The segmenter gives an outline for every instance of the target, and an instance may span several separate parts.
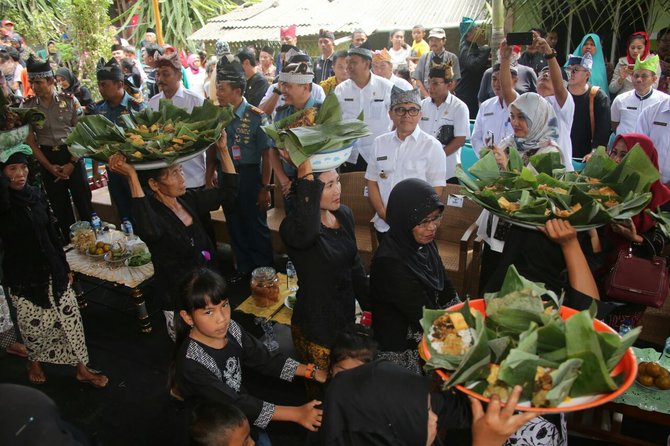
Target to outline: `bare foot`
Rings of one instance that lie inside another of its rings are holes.
[[[7,353],[18,356],[24,358],[28,356],[28,352],[25,346],[26,345],[20,344],[22,343],[15,342],[7,347],[6,350]]]
[[[32,361],[28,368],[28,377],[30,382],[34,384],[42,384],[46,382],[46,376],[39,361]]]
[[[95,388],[99,388],[100,389],[106,387],[109,381],[107,377],[103,374],[94,372],[89,369],[83,364],[79,364],[77,367],[76,379],[80,382],[88,384]]]

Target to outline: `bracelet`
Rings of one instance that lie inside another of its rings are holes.
[[[318,369],[316,365],[312,363],[310,363],[306,365],[306,367],[304,377],[313,380],[317,379],[316,378],[316,372]]]
[[[551,59],[556,58],[557,54],[555,50],[553,50],[552,53],[544,55],[546,61],[547,60]]]

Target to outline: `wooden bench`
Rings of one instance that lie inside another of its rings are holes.
[[[441,199],[445,206],[442,220],[436,235],[436,242],[441,257],[450,279],[462,299],[469,295],[474,298],[478,297],[479,280],[481,263],[481,242],[477,240],[477,228],[476,221],[482,210],[480,206],[467,198],[460,195],[461,186],[449,184],[442,191]],[[454,197],[454,200],[449,200],[450,195]]]
[[[368,272],[372,256],[377,247],[377,240],[375,231],[371,221],[375,213],[367,198],[366,187],[367,181],[364,177],[365,172],[351,172],[340,174],[341,190],[341,203],[351,208],[354,217],[356,241],[360,257],[363,265]]]

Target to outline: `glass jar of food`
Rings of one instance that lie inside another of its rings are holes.
[[[251,283],[251,293],[255,304],[261,307],[267,307],[279,301],[279,287],[278,278],[275,269],[270,267],[261,267],[256,269],[252,272]]]

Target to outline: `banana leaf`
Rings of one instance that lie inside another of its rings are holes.
[[[445,385],[446,389],[459,384],[465,383],[472,379],[479,377],[490,362],[491,355],[488,343],[488,332],[484,327],[484,319],[481,313],[475,311],[475,328],[476,336],[474,341],[474,345],[464,356],[457,369],[451,375]]]
[[[602,177],[603,183],[612,184],[614,188],[620,196],[627,196],[631,191],[637,194],[648,192],[651,185],[660,178],[660,173],[640,146],[637,143],[626,155],[618,165],[611,171]]]
[[[334,93],[330,93],[325,99],[321,105],[317,114],[315,118],[315,124],[322,124],[330,122],[336,122],[341,120],[341,112],[339,102],[336,95]]]
[[[547,289],[542,282],[534,282],[527,279],[519,274],[515,266],[511,265],[505,275],[501,288],[498,292],[490,293],[486,293],[484,297],[487,305],[487,315],[490,311],[489,306],[494,299],[503,297],[511,293],[526,290],[530,290],[538,296],[545,296],[550,298],[554,307],[558,309],[562,303],[561,299],[552,291]],[[532,303],[531,309],[535,311],[544,311],[544,307],[540,309],[537,303],[537,298]]]
[[[494,155],[493,152],[489,152],[473,164],[467,171],[485,185],[492,183],[501,176],[501,172],[499,168]]]
[[[427,347],[431,357],[427,362],[427,365],[433,368],[443,368],[447,370],[454,370],[458,368],[465,355],[451,355],[442,353],[435,350],[432,346],[429,338],[434,321],[446,313],[459,313],[463,315],[465,321],[468,325],[468,327],[476,329],[477,325],[476,319],[470,311],[469,303],[467,301],[461,309],[453,311],[423,309],[423,316],[420,322],[423,329]],[[481,324],[480,329],[483,329],[483,324]]]
[[[594,178],[602,178],[607,174],[616,168],[616,162],[610,158],[606,151],[605,147],[600,146],[595,151],[585,165],[581,172],[582,175]]]
[[[593,319],[586,309],[570,317],[566,322],[566,346],[568,358],[574,358],[583,360],[580,374],[571,388],[570,396],[575,397],[610,392],[616,390],[617,384],[610,376],[601,348],[599,338],[593,327]]]
[[[552,388],[546,395],[546,404],[539,404],[540,407],[556,407],[561,404],[570,393],[572,386],[579,375],[583,362],[581,359],[574,358],[565,361],[560,364],[559,368],[551,372]]]
[[[550,152],[546,153],[532,155],[529,159],[531,165],[536,169],[538,173],[544,173],[551,176],[554,172],[556,170],[564,169],[564,166],[561,161],[561,156],[560,152]]]
[[[30,126],[28,124],[6,131],[0,132],[0,148],[4,149],[16,146],[25,142],[30,132]],[[1,92],[0,96],[2,96]]]
[[[665,211],[661,211],[658,207],[655,213],[651,209],[647,209],[646,212],[656,221],[657,225],[663,234],[666,238],[670,238],[670,212]]]
[[[608,214],[615,220],[621,220],[619,221],[627,220],[643,211],[651,200],[652,198],[652,193],[648,192],[640,194],[635,194],[631,191],[628,196],[624,198],[620,204],[607,209]]]
[[[41,111],[37,109],[33,108],[22,108],[10,107],[10,111],[16,113],[20,117],[22,125],[31,124],[38,128],[42,127],[46,119],[45,114]]]
[[[634,342],[637,340],[642,329],[641,327],[636,327],[622,336],[613,333],[603,332],[598,332],[599,340],[607,368],[611,371],[618,363],[624,355],[627,349],[633,346]]]
[[[508,170],[512,172],[520,172],[524,169],[523,160],[518,151],[515,147],[510,147],[508,157]]]
[[[89,157],[106,163],[111,155],[118,152],[123,153],[132,163],[161,160],[169,164],[181,157],[201,151],[208,146],[220,132],[221,127],[227,125],[234,117],[231,107],[217,107],[207,101],[202,106],[196,107],[189,113],[175,106],[169,101],[161,101],[158,112],[148,109],[120,116],[122,126],[117,126],[102,115],[85,116],[80,120],[66,142],[71,153],[79,157]],[[149,127],[154,124],[159,124],[162,128],[156,132],[138,130],[141,124]],[[126,137],[126,132],[137,134],[143,139],[142,143],[137,143]],[[165,131],[167,123],[173,124],[172,130]],[[176,143],[174,139],[183,139]]]

